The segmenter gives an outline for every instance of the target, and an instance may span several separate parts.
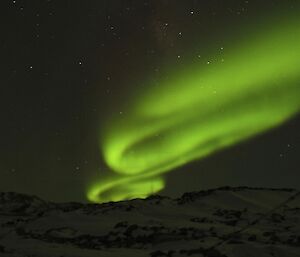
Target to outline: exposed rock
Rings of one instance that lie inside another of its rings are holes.
[[[100,204],[62,203],[57,204],[42,200],[37,197],[14,193],[0,193],[0,257],[26,257],[30,256],[39,257],[89,257],[96,256],[111,257],[120,256],[141,257],[145,256],[154,257],[182,257],[186,256],[209,257],[237,257],[254,256],[268,257],[277,251],[283,257],[299,256],[300,238],[300,197],[291,198],[297,191],[290,189],[274,189],[239,187],[235,188],[227,187],[183,194],[180,198],[173,200],[167,197],[157,195],[142,199]],[[272,254],[269,250],[272,245]]]

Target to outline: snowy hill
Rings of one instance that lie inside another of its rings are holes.
[[[136,199],[127,201],[98,204],[64,203],[53,203],[44,201],[34,196],[12,193],[0,193],[0,257],[7,257],[145,257],[181,257],[185,256],[238,257],[293,257],[300,256],[300,197],[298,191],[291,189],[271,189],[240,187],[236,188],[225,187],[205,191],[186,193],[176,200],[161,196],[151,196],[146,199]]]

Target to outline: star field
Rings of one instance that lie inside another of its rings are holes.
[[[60,201],[73,200],[86,201],[86,190],[90,183],[110,171],[99,145],[99,137],[113,119],[126,120],[130,115],[129,109],[135,96],[148,90],[150,86],[159,90],[162,86],[161,81],[169,79],[171,70],[181,70],[190,65],[215,67],[219,63],[225,64],[231,61],[229,50],[255,22],[263,21],[266,16],[279,11],[288,15],[300,10],[299,4],[293,0],[241,1],[237,0],[189,1],[120,1],[73,1],[44,0],[36,1],[2,1],[1,14],[3,27],[0,47],[2,55],[1,68],[2,73],[1,94],[2,119],[1,124],[1,161],[0,190],[35,194],[47,199]],[[228,185],[299,187],[299,116],[295,116],[292,120],[260,136],[213,155],[202,161],[196,161],[174,169],[171,176],[165,177],[169,186],[161,193],[176,196],[186,191]],[[216,88],[213,94],[220,94]]]

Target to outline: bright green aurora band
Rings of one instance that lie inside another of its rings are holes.
[[[95,202],[115,201],[148,196],[163,189],[165,184],[162,174],[191,161],[202,158],[218,150],[227,147],[279,125],[296,114],[300,108],[300,23],[295,19],[290,18],[256,32],[232,51],[228,52],[224,61],[216,61],[209,64],[194,64],[185,71],[170,73],[170,78],[161,82],[159,86],[151,87],[134,101],[132,107],[122,119],[112,122],[102,137],[101,146],[106,163],[116,173],[89,187],[87,194],[89,200]]]

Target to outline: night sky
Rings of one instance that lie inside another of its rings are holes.
[[[1,1],[1,98],[1,139],[0,190],[34,194],[45,199],[59,201],[87,201],[86,192],[93,181],[101,181],[103,173],[111,172],[103,157],[99,141],[100,134],[108,127],[110,119],[126,119],[128,109],[138,92],[147,91],[151,84],[158,85],[176,70],[182,70],[191,63],[215,65],[212,52],[218,52],[221,60],[227,61],[226,52],[227,47],[234,47],[245,34],[269,17],[284,13],[287,17],[291,13],[300,12],[300,2],[295,0],[198,0],[170,1],[118,0],[104,1],[52,0],[14,1]],[[300,144],[300,118],[299,113],[284,124],[199,160],[192,161],[165,174],[166,186],[161,194],[176,197],[187,191],[199,190],[228,185],[233,186],[285,187],[300,188],[299,162]]]

